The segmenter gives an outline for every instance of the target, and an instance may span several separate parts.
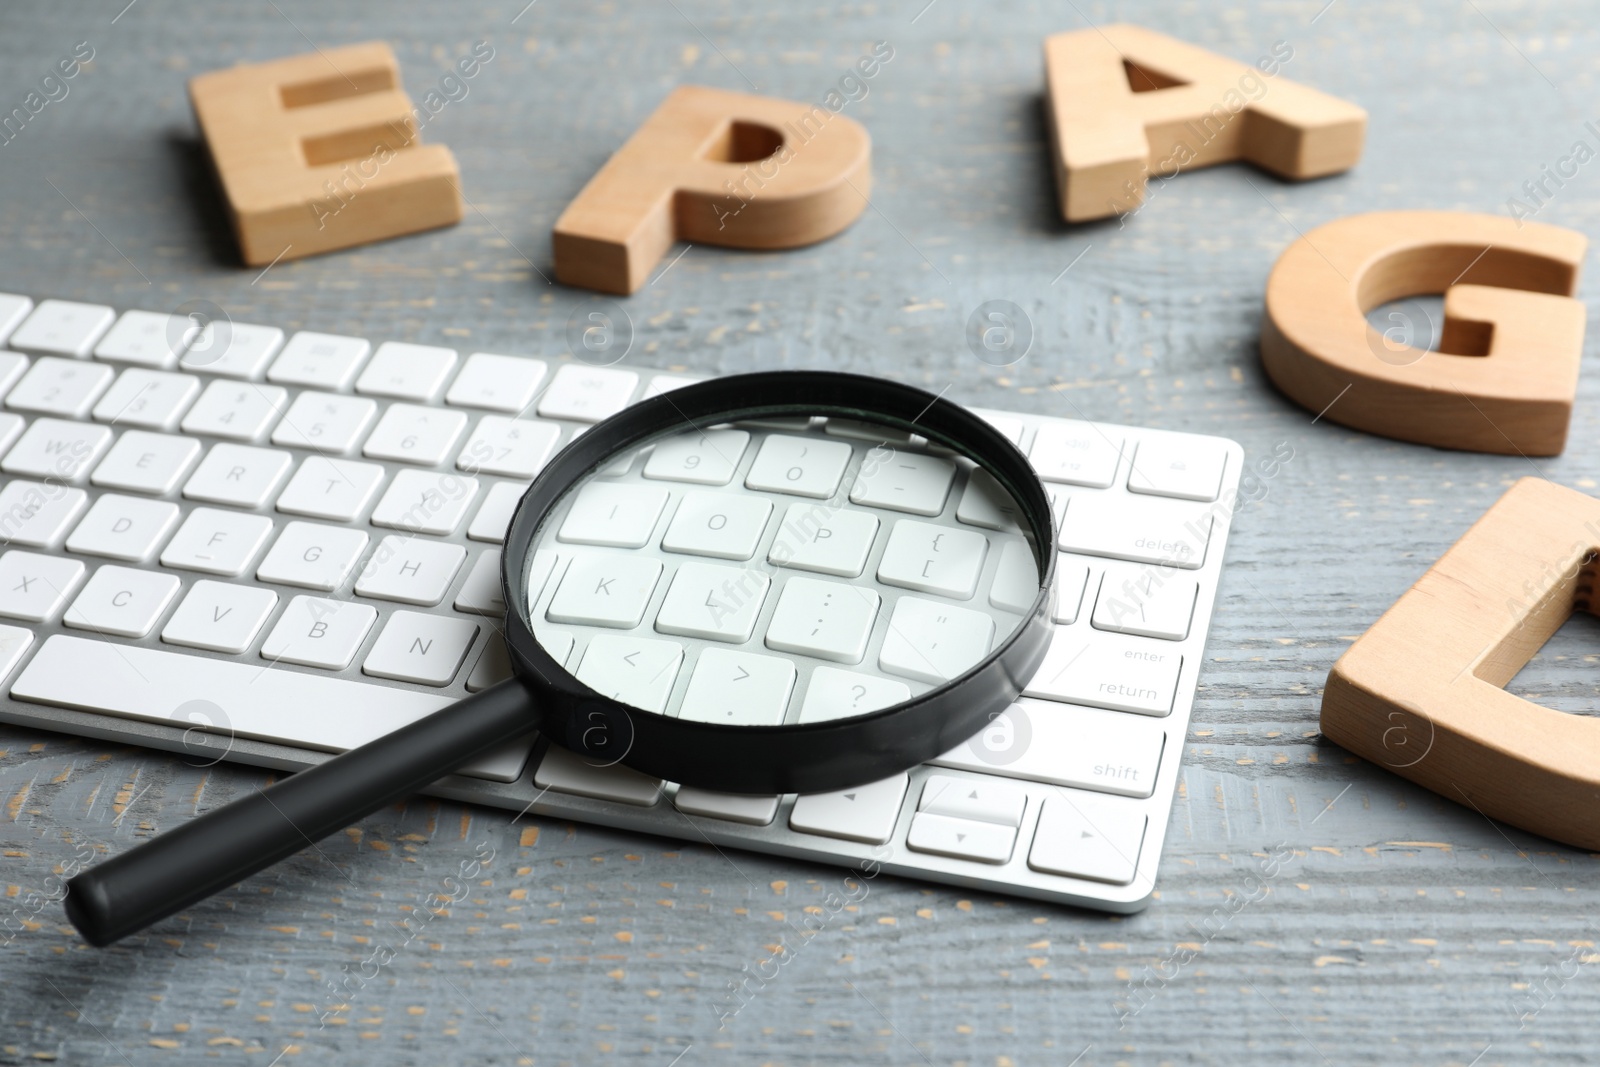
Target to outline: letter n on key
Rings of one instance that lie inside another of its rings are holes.
[[[832,237],[848,227],[865,209],[870,191],[870,138],[863,126],[828,107],[687,85],[676,89],[597,173],[556,221],[553,238],[556,275],[562,283],[617,294],[630,294],[643,286],[654,267],[676,240],[738,248],[771,250],[800,247]]]
[[[190,81],[190,97],[220,179],[245,263],[262,265],[457,223],[462,217],[457,165],[448,147],[420,144],[413,105],[401,89],[397,61],[387,44],[372,42],[203,74]]]

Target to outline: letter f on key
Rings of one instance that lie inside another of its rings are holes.
[[[556,222],[553,236],[556,276],[565,284],[625,295],[640,289],[674,240],[751,249],[781,249],[805,246],[838,234],[862,214],[870,191],[870,139],[863,126],[825,107],[695,86],[677,88],[598,172]]]

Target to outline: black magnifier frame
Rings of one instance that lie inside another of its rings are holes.
[[[538,692],[540,731],[552,741],[599,763],[620,763],[654,777],[722,792],[760,794],[829,792],[876,781],[941,755],[973,736],[1018,697],[1037,670],[1049,645],[1055,559],[1052,507],[1043,486],[1019,449],[984,418],[913,386],[878,378],[834,372],[796,370],[765,372],[708,380],[645,400],[587,430],[544,468],[522,498],[508,530],[502,575],[507,644],[515,669]],[[980,661],[960,675],[902,703],[861,715],[815,723],[749,727],[674,718],[623,706],[581,683],[543,648],[530,629],[526,574],[541,527],[565,498],[620,454],[671,434],[742,421],[799,415],[847,418],[914,433],[965,457],[994,477],[1020,509],[1019,524],[1035,555],[1041,588],[1022,622]]]
[[[700,382],[637,404],[591,427],[550,462],[528,488],[512,520],[502,555],[505,632],[515,676],[175,828],[72,878],[63,904],[68,917],[91,944],[107,945],[220,891],[532,730],[601,764],[621,763],[655,777],[718,791],[759,794],[827,792],[879,780],[938,756],[972,736],[1017,698],[1044,658],[1049,643],[1055,555],[1052,510],[1043,487],[1020,451],[988,422],[957,405],[900,382],[832,372],[782,370]],[[817,415],[862,420],[919,435],[982,467],[1011,495],[1038,565],[1041,587],[1021,623],[973,668],[909,701],[863,715],[803,725],[744,727],[688,720],[627,707],[596,692],[574,678],[537,643],[529,621],[526,578],[541,525],[586,478],[620,455],[672,432],[784,415]]]

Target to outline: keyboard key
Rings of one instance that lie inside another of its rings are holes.
[[[150,557],[178,520],[179,510],[176,504],[105,493],[97,499],[67,539],[65,547],[71,552],[110,558],[128,562],[141,562]]]
[[[1039,593],[1041,584],[1038,566],[1031,548],[1025,541],[1009,540],[1001,547],[1000,560],[993,578],[989,596],[990,605],[998,609],[1021,614],[1029,610]]]
[[[909,686],[891,679],[820,666],[813,669],[797,722],[802,723],[817,722],[863,714],[898,704],[911,697]]]
[[[341,522],[353,522],[370,502],[385,474],[380,465],[314,455],[306,458],[277,499],[276,507],[280,512]]]
[[[273,661],[342,671],[350,665],[377,617],[377,610],[366,604],[299,595],[294,597],[264,643],[261,652],[262,658]]]
[[[356,383],[356,391],[363,394],[419,401],[426,401],[436,397],[459,359],[454,349],[397,342],[386,342],[381,345]]]
[[[850,500],[857,504],[928,516],[941,514],[955,476],[955,465],[951,460],[908,452],[899,452],[882,459],[875,452],[865,460],[850,493]]]
[[[537,604],[547,585],[550,575],[554,572],[558,562],[562,562],[553,550],[541,549],[536,551],[529,565],[527,579],[527,601],[530,606]]]
[[[501,576],[501,552],[497,549],[489,549],[481,553],[475,561],[453,604],[456,611],[503,617],[507,609],[502,595]],[[535,591],[533,599],[538,599]]]
[[[558,539],[563,542],[638,549],[649,542],[669,495],[668,490],[636,485],[615,485],[591,483],[580,488],[558,532]]]
[[[728,493],[690,492],[684,495],[662,540],[661,547],[668,551],[732,560],[748,560],[753,557],[773,511],[771,503],[763,498]]]
[[[16,294],[0,293],[0,343],[4,343],[20,323],[26,318],[33,308],[33,301],[28,297]]]
[[[401,610],[393,613],[363,662],[362,671],[369,675],[435,686],[447,686],[460,668],[479,629],[476,624],[459,618]]]
[[[4,395],[24,374],[28,368],[30,362],[26,356],[11,352],[0,352],[0,395]]]
[[[1017,828],[992,823],[958,818],[923,810],[914,815],[907,836],[907,847],[914,851],[995,864],[1003,864],[1009,860],[1015,845]]]
[[[638,375],[632,371],[575,364],[566,364],[558,368],[538,405],[537,413],[543,417],[590,423],[598,422],[626,407],[637,385]]]
[[[247,650],[276,606],[278,595],[270,590],[208,580],[196,581],[161,632],[161,639],[167,643],[239,655]]]
[[[483,416],[457,459],[456,467],[466,471],[530,479],[542,469],[560,436],[560,428],[557,424],[527,419],[514,419],[501,416]]]
[[[877,443],[883,443],[898,446],[910,446],[927,443],[921,437],[907,430],[895,429],[873,422],[833,417],[825,419],[823,429],[828,435]]]
[[[546,374],[546,363],[535,359],[475,352],[468,357],[446,395],[446,404],[474,407],[512,414],[519,414],[531,403]]]
[[[631,707],[659,713],[664,709],[682,663],[683,647],[676,642],[604,634],[591,637],[575,675],[577,679],[601,694]]]
[[[295,399],[272,434],[272,443],[281,446],[315,449],[322,452],[343,453],[352,449],[372,420],[377,410],[377,404],[370,399],[315,392],[302,392]]]
[[[1092,621],[1096,629],[1174,641],[1187,637],[1199,585],[1194,579],[1175,575],[1170,569],[1147,567],[1141,570],[1130,568],[1108,569],[1102,579]]]
[[[535,630],[536,640],[558,664],[567,665],[576,642],[571,634],[541,628]],[[502,646],[504,642],[492,642]]]
[[[798,796],[790,815],[790,827],[797,831],[871,844],[884,844],[892,836],[908,786],[908,776],[902,773],[887,779],[843,791]]]
[[[656,375],[650,381],[640,398],[642,400],[651,398],[705,380],[701,378],[663,375]]]
[[[987,554],[988,539],[980,533],[910,520],[898,520],[893,526],[877,571],[878,580],[890,585],[962,599],[970,598],[974,592]]]
[[[1134,456],[1127,484],[1130,492],[1205,502],[1217,500],[1226,462],[1226,451],[1216,443],[1194,439],[1178,440],[1152,438],[1142,442]]]
[[[584,624],[617,628],[633,628],[641,622],[662,570],[660,561],[636,556],[585,553],[577,555],[568,568],[547,609],[546,616],[551,622]]]
[[[363,744],[449,705],[453,698],[281,669],[266,669],[259,664],[55,635],[47,640],[12,688],[15,698],[51,705],[100,711],[129,718],[188,723],[177,713],[192,701],[205,700],[224,709],[228,730],[239,736],[304,747],[337,751]]]
[[[233,322],[225,323],[220,330],[213,321],[202,328],[179,358],[179,368],[235,379],[257,379],[283,343],[284,333],[280,328]]]
[[[685,720],[751,726],[774,726],[783,723],[797,670],[791,660],[730,650],[711,648],[701,652],[682,700],[678,717]]]
[[[528,735],[501,744],[457,769],[454,773],[498,782],[511,783],[519,779],[531,753],[536,737],[531,730]]]
[[[111,383],[115,373],[110,367],[67,359],[45,357],[36,360],[6,396],[5,405],[11,409],[75,419],[87,418],[96,401]]]
[[[0,540],[9,545],[44,548],[54,546],[87,502],[87,494],[80,489],[63,486],[58,483],[41,483],[22,480],[10,480],[0,487]]]
[[[93,416],[96,421],[118,425],[170,431],[176,427],[180,418],[200,392],[200,381],[194,376],[131,368],[122,372],[94,408]]]
[[[867,588],[795,576],[790,578],[783,587],[765,638],[766,646],[775,650],[795,653],[847,664],[861,663],[878,613],[880,596]]]
[[[161,368],[173,365],[200,329],[191,319],[165,314],[131,309],[120,316],[93,350],[94,357],[101,360],[134,364],[147,367]]]
[[[64,613],[63,622],[66,626],[114,636],[137,638],[149,633],[181,585],[176,576],[106,564],[96,571]]]
[[[674,797],[674,807],[686,814],[719,819],[757,826],[765,826],[771,824],[776,815],[779,798],[775,796],[764,796],[722,793],[681,785]]]
[[[12,349],[44,355],[59,355],[81,358],[89,356],[98,340],[110,328],[116,314],[111,307],[60,300],[43,300],[11,335],[9,344]]]
[[[538,788],[640,806],[652,806],[659,801],[664,785],[660,779],[651,778],[622,765],[594,765],[569,750],[552,744],[547,749],[534,776],[534,783]]]
[[[1025,698],[1006,712],[994,717],[980,733],[933,761],[935,765],[1145,799],[1153,794],[1164,746],[1164,724],[1146,717],[1120,712],[1058,705]]]
[[[257,580],[325,591],[331,591],[341,586],[358,561],[369,539],[362,530],[296,521],[288,523],[257,569]]]
[[[277,421],[287,401],[287,391],[280,387],[218,380],[208,385],[183,420],[181,426],[183,433],[213,436],[236,441],[256,441]]]
[[[423,606],[432,606],[441,602],[465,559],[466,550],[460,546],[417,538],[390,535],[383,538],[356,582],[355,592],[362,596]]]
[[[747,431],[734,429],[712,429],[686,433],[656,443],[642,471],[644,478],[720,486],[729,484],[748,446],[750,435]]]
[[[347,387],[354,378],[357,369],[370,351],[370,344],[365,339],[300,330],[293,336],[273,364],[267,375],[269,381],[335,391]]]
[[[1093,494],[1069,498],[1062,522],[1059,544],[1064,551],[1196,570],[1203,564],[1212,523],[1212,514],[1191,505],[1179,505],[1157,499]]]
[[[868,513],[826,508],[820,505],[798,503],[789,506],[768,553],[767,560],[775,565],[843,577],[857,578],[862,574],[879,526],[878,519]]]
[[[0,453],[8,448],[18,437],[26,425],[26,421],[21,416],[10,413],[0,413]]]
[[[902,595],[895,605],[880,654],[879,667],[886,672],[938,684],[960,675],[988,654],[994,627],[990,614]]]
[[[76,560],[15,550],[0,555],[0,616],[35,623],[49,622],[61,608],[82,578],[86,570],[85,564]]]
[[[367,457],[394,460],[432,466],[444,461],[465,427],[468,419],[463,413],[406,404],[392,404],[385,412],[363,446],[362,453]]]
[[[512,677],[513,673],[504,641],[491,639],[486,644],[468,677],[466,687],[469,692],[479,692]]]
[[[39,418],[30,425],[0,463],[0,469],[10,474],[29,475],[66,482],[78,481],[91,469],[98,458],[110,445],[113,433],[106,427],[51,418]]]
[[[273,528],[273,522],[265,517],[201,507],[191,511],[160,557],[162,566],[232,577],[240,575],[261,550]]]
[[[184,485],[183,494],[186,498],[250,508],[263,507],[283,479],[291,464],[291,456],[285,452],[255,447],[230,444],[216,444],[206,455]]]
[[[33,642],[33,633],[27,629],[11,626],[0,626],[0,681],[9,676]]]
[[[1020,825],[1027,798],[1026,790],[1009,784],[941,775],[929,775],[925,781],[918,805],[919,811],[970,821],[976,821],[1014,828]]]
[[[678,567],[656,619],[655,629],[662,633],[723,641],[742,642],[750,638],[770,584],[768,576],[752,570],[686,562]]]
[[[449,472],[436,473],[402,469],[395,477],[372,513],[370,522],[376,526],[437,535],[448,535],[456,529],[477,493],[478,479]]]
[[[1124,443],[1118,432],[1110,428],[1082,422],[1048,423],[1039,429],[1029,456],[1031,462],[1041,479],[1075,485],[1102,488],[1108,487],[1114,482]]]
[[[1013,497],[985,470],[978,468],[971,471],[956,510],[956,517],[960,522],[993,530],[1013,532],[1020,531],[1017,506]]]
[[[1164,717],[1171,712],[1183,658],[1170,646],[1094,633],[1056,631],[1041,667],[1025,689],[1026,695],[1090,706]]]
[[[1147,822],[1144,812],[1135,804],[1077,792],[1045,798],[1028,860],[1029,866],[1038,871],[1117,884],[1131,884],[1136,871]]]
[[[468,528],[467,536],[474,540],[502,543],[517,507],[526,489],[525,485],[503,482],[492,484],[483,503]]]
[[[1070,624],[1075,622],[1083,599],[1089,572],[1087,565],[1058,555],[1055,580],[1056,595],[1053,621],[1062,624]]]
[[[1013,416],[991,411],[979,409],[971,409],[1020,449],[1022,448],[1025,427],[1022,420]]]
[[[764,439],[744,482],[747,488],[822,499],[833,497],[854,451],[850,444],[814,438],[773,435]]]

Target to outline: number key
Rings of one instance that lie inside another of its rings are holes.
[[[764,440],[745,480],[748,488],[823,499],[831,497],[836,491],[854,449],[849,444],[805,437],[773,435]]]
[[[706,485],[725,485],[729,483],[748,446],[750,435],[747,431],[731,429],[713,430],[684,434],[656,444],[642,472],[645,478],[688,482]]]

